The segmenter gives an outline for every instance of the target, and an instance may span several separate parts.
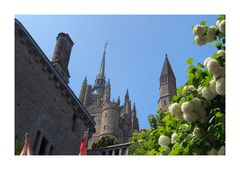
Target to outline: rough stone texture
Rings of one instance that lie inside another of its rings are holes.
[[[71,155],[78,154],[81,139],[88,126],[90,127],[89,136],[95,131],[94,127],[95,123],[87,111],[83,107],[77,98],[71,91],[67,84],[63,81],[49,61],[22,25],[16,19],[15,24],[15,135],[22,139],[27,132],[31,134],[31,143],[34,154],[39,154],[41,144],[44,150],[43,154]],[[48,143],[44,146],[42,138],[44,137]]]

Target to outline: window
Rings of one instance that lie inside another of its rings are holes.
[[[162,83],[164,83],[168,82],[168,75],[163,75],[162,78]]]
[[[163,101],[162,99],[162,106],[166,106],[167,104],[167,102],[165,98]]]
[[[39,153],[39,155],[49,154],[45,152],[47,151],[45,151],[49,142],[48,143],[47,139],[43,136],[40,148]]]
[[[41,134],[38,130],[37,133],[34,144],[33,149],[34,153],[35,152],[39,143],[40,138]]]
[[[37,131],[36,137],[34,142],[33,149],[33,153],[37,155],[44,155],[53,154],[53,149],[54,149],[52,145],[50,143],[46,138],[46,137],[42,135],[40,131]]]
[[[107,117],[107,113],[105,113],[105,117]]]
[[[104,124],[104,130],[108,129],[107,128],[106,124],[105,126]]]

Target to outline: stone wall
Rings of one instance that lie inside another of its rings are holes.
[[[95,122],[84,108],[68,86],[64,82],[52,66],[50,62],[25,29],[17,20],[15,23],[15,135],[22,139],[27,132],[31,134],[31,143],[34,154],[46,154],[69,155],[79,154],[79,150],[80,142],[84,132],[90,126],[89,138],[95,130],[94,126]]]

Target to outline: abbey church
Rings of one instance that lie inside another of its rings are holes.
[[[102,60],[99,71],[96,76],[95,84],[91,85],[87,83],[87,78],[84,79],[79,97],[80,101],[88,111],[93,118],[96,123],[96,131],[93,135],[89,142],[89,146],[92,146],[92,144],[98,142],[102,137],[107,136],[115,139],[116,143],[124,143],[129,142],[129,137],[131,137],[133,132],[139,131],[139,125],[136,111],[136,107],[135,102],[132,106],[128,90],[126,92],[123,106],[120,103],[120,98],[118,97],[116,101],[111,99],[111,89],[110,80],[106,81],[105,70],[105,66],[106,50],[107,44],[106,42],[104,49]]]

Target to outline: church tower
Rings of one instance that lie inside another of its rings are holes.
[[[68,85],[69,82],[69,79],[70,77],[68,69],[68,65],[72,48],[74,44],[69,35],[64,33],[59,33],[56,39],[57,39],[56,45],[55,46],[55,50],[53,56],[52,61],[51,61],[53,65],[57,71]]]
[[[100,95],[100,97],[104,97],[103,96],[105,89],[105,82],[106,84],[105,75],[105,59],[106,49],[108,42],[106,42],[104,48],[103,56],[102,59],[100,68],[98,73],[96,77],[95,84],[93,88],[93,92],[96,94]]]
[[[173,71],[167,56],[167,54],[166,54],[160,78],[160,97],[158,101],[158,107],[163,109],[167,109],[168,108],[168,104],[171,100],[174,95],[176,95],[176,79]]]

